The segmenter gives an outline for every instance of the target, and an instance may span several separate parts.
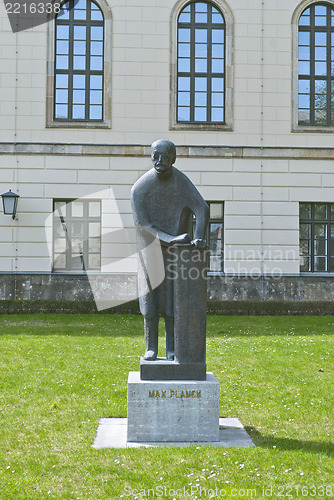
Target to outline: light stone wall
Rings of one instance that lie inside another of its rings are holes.
[[[169,130],[170,112],[171,14],[175,4],[173,0],[144,0],[140,6],[133,0],[120,0],[116,3],[109,1],[112,17],[112,37],[105,42],[112,45],[111,104],[111,127],[107,129],[46,128],[46,107],[47,55],[51,41],[47,24],[15,34],[11,32],[4,5],[0,3],[0,55],[1,59],[0,88],[0,193],[10,188],[20,194],[17,222],[0,212],[0,272],[51,272],[51,264],[48,244],[52,238],[52,199],[57,198],[95,197],[103,200],[103,237],[102,260],[110,272],[133,273],[136,269],[135,256],[122,262],[121,257],[131,254],[135,239],[129,196],[131,186],[150,166],[148,145],[159,137],[167,137],[177,144],[179,155],[176,166],[187,174],[208,201],[225,201],[225,272],[235,274],[272,273],[299,274],[299,232],[298,205],[300,201],[334,202],[334,172],[333,135],[331,130],[321,134],[314,132],[292,132],[294,105],[292,90],[293,60],[292,19],[299,0],[264,0],[264,10],[261,0],[229,0],[228,4],[233,16],[233,126],[231,131]],[[116,244],[111,242],[111,233],[123,227],[131,229]],[[121,145],[118,153],[115,147],[110,155],[98,145]],[[185,150],[180,146],[199,146]]]

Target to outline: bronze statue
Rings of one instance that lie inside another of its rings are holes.
[[[138,275],[139,279],[140,309],[144,317],[145,339],[145,351],[144,360],[153,361],[157,359],[158,345],[158,330],[159,316],[164,317],[166,336],[166,358],[170,361],[174,359],[174,315],[175,307],[174,303],[173,280],[171,274],[171,255],[169,250],[172,245],[188,244],[197,249],[204,249],[206,245],[205,239],[209,213],[209,207],[187,176],[173,166],[176,159],[176,147],[171,141],[161,139],[153,143],[151,147],[151,157],[154,167],[142,176],[134,185],[131,192],[131,199],[134,218],[137,229],[138,254],[141,255],[156,237],[160,241],[163,258],[165,277],[162,283],[154,289],[150,286],[143,258],[139,259],[139,266]],[[190,235],[190,226],[193,213],[196,219],[193,240]],[[196,308],[196,303],[191,305]]]

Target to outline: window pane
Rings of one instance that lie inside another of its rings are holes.
[[[203,78],[199,77],[197,78],[195,78],[195,91],[206,91],[207,89],[207,78]]]
[[[207,113],[207,108],[195,107],[195,121],[206,121]]]
[[[82,239],[74,238],[72,240],[72,252],[75,253],[79,253],[79,254],[83,253],[83,241]]]
[[[223,107],[224,103],[224,94],[222,93],[212,93],[212,106],[221,107]]]
[[[74,41],[73,48],[73,53],[76,55],[85,55],[86,53],[86,41]]]
[[[213,7],[212,8],[212,22],[215,23],[224,23],[224,19],[222,15],[218,10]]]
[[[310,59],[310,47],[302,46],[300,46],[299,49],[299,60],[305,60],[309,61]]]
[[[207,60],[205,59],[195,59],[195,72],[198,73],[203,73],[207,71]],[[190,69],[190,63],[189,65],[189,69],[188,72]]]
[[[206,43],[207,41],[207,30],[205,29],[196,29],[195,32],[195,42],[198,43]]]
[[[190,23],[191,17],[190,18],[190,13],[182,12],[181,13],[179,17],[179,22],[182,23]]]
[[[219,92],[224,91],[224,79],[222,78],[212,78],[212,91],[215,92]]]
[[[89,238],[89,246],[88,251],[91,253],[98,253],[100,250],[100,238]]]
[[[195,46],[195,57],[198,58],[206,58],[207,56],[207,44],[196,43]],[[190,45],[189,46],[190,48]]]
[[[103,19],[103,16],[100,10],[91,10],[91,20],[100,21],[104,20]]]
[[[311,237],[311,225],[309,224],[300,224],[300,235],[301,239],[305,240],[309,240]]]
[[[56,238],[54,242],[54,251],[57,253],[64,253],[66,250],[66,239],[64,238]]]
[[[224,45],[220,44],[215,44],[213,45],[212,46],[212,57],[215,58],[224,58]]]
[[[299,104],[299,108],[304,108],[309,109],[310,107],[310,96],[308,95],[299,95],[299,99],[298,100]]]
[[[198,13],[203,12],[207,12],[207,3],[201,2],[195,2],[195,12]]]
[[[73,59],[73,69],[76,70],[85,70],[86,64],[86,57],[84,56],[74,56]]]
[[[58,74],[56,76],[56,88],[68,88],[68,75]]]
[[[222,29],[213,29],[212,32],[212,43],[223,44],[224,42],[224,30]]]
[[[190,59],[188,58],[179,58],[178,61],[178,70],[180,73],[185,72],[190,72]]]
[[[91,55],[103,55],[103,42],[91,42]]]
[[[85,106],[81,105],[73,105],[72,110],[72,115],[73,119],[85,119]]]
[[[89,237],[100,237],[100,223],[95,223],[89,223]]]
[[[301,31],[299,33],[299,45],[309,45],[310,43],[310,33]]]
[[[299,74],[302,75],[309,75],[310,73],[310,63],[305,61],[300,61],[299,64]]]
[[[56,90],[56,103],[60,104],[64,104],[68,103],[68,90]]]
[[[73,237],[80,238],[82,239],[84,235],[84,224],[83,222],[73,221],[71,226],[72,230],[72,232],[71,236]]]
[[[209,204],[210,210],[210,219],[212,218],[219,219],[223,219],[223,204],[221,203],[211,203]]]
[[[90,104],[102,104],[102,93],[103,92],[94,90],[90,92]]]
[[[90,58],[90,69],[96,71],[100,71],[102,70],[103,62],[103,58],[98,56],[93,56],[91,57]]]
[[[178,30],[178,38],[179,42],[190,42],[190,29],[185,29],[183,28]]]
[[[190,108],[188,107],[183,107],[179,106],[178,109],[178,121],[189,121],[190,119]]]
[[[299,210],[299,214],[301,219],[310,219],[311,217],[311,204],[304,203],[300,203]]]
[[[76,104],[85,104],[85,91],[83,90],[74,90],[73,93],[73,103]]]
[[[89,118],[92,120],[102,120],[102,106],[92,105],[89,108]]]
[[[207,14],[205,13],[196,13],[195,16],[195,22],[198,23],[207,23]]]
[[[102,41],[103,39],[103,27],[91,27],[91,40],[95,40]]]
[[[319,32],[315,32],[315,45],[318,46],[326,46],[327,42],[327,37],[326,33]]]
[[[178,80],[178,89],[182,91],[190,91],[190,78],[186,77],[179,77]]]
[[[84,10],[80,10],[74,9],[74,15],[73,15],[75,20],[85,20],[86,18],[87,12]]]
[[[56,254],[55,252],[54,257],[53,265],[55,269],[66,269],[66,255],[64,254]]]
[[[98,254],[90,254],[89,257],[89,261],[88,259],[89,264],[89,268],[92,269],[99,269],[101,264],[100,263],[100,255]]]
[[[326,61],[327,57],[327,48],[325,47],[315,47],[315,60],[320,61]]]
[[[59,40],[57,41],[56,52],[58,54],[65,54],[65,55],[69,53],[69,42],[67,41]]]
[[[83,217],[83,202],[79,201],[75,201],[71,203],[71,213],[72,217]]]
[[[91,201],[93,202],[89,202],[89,217],[100,217],[101,213],[101,205],[99,201]]]
[[[224,120],[224,112],[223,108],[212,108],[212,121],[219,122],[223,122]]]
[[[224,60],[222,59],[212,59],[212,72],[215,73],[223,73],[224,71]]]
[[[207,94],[202,92],[196,92],[195,95],[195,106],[206,106],[207,102]]]
[[[310,91],[310,81],[308,80],[299,80],[299,93],[309,93]]]
[[[178,95],[178,104],[181,106],[190,106],[190,92],[179,92]]]
[[[103,81],[102,75],[91,75],[90,78],[90,88],[93,89],[101,89],[102,91]]]
[[[318,75],[326,75],[327,71],[327,66],[326,62],[315,62],[315,74]]]
[[[85,75],[73,75],[73,88],[76,89],[85,89],[86,84],[85,83],[86,79]]]
[[[190,57],[190,44],[188,43],[179,43],[179,57]]]
[[[69,57],[67,56],[59,55],[61,56],[56,56],[56,69],[59,70],[64,70],[68,69],[68,67]]]
[[[68,39],[69,37],[69,26],[65,26],[59,25],[58,24],[56,32],[57,35],[57,39]]]
[[[325,219],[327,218],[327,205],[325,204],[315,204],[314,207],[314,218],[319,220],[320,219],[324,220]]]
[[[86,38],[86,27],[84,26],[74,26],[73,31],[74,39],[77,40],[85,40]]]
[[[56,104],[55,109],[55,118],[58,119],[67,119],[68,117],[68,109],[67,105],[62,105]]]

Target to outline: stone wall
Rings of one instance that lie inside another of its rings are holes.
[[[334,314],[334,281],[331,277],[297,276],[269,277],[236,277],[222,276],[209,276],[208,285],[208,312],[220,314]],[[15,312],[45,312],[49,311],[60,312],[93,312],[97,310],[90,284],[87,275],[34,274],[1,274],[0,279],[0,313]],[[135,313],[139,312],[138,302],[134,299],[133,291],[136,286],[136,276],[109,275],[101,277],[104,282],[104,286],[115,295],[121,290],[122,296],[128,289],[129,301],[125,301],[119,306],[103,310],[99,312],[128,312]]]

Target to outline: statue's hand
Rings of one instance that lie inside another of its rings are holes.
[[[179,243],[189,243],[191,240],[191,238],[189,234],[188,233],[184,233],[184,234],[179,235],[174,238],[173,239],[171,242],[172,244]]]
[[[205,248],[207,244],[205,240],[201,239],[195,239],[191,241],[191,245],[192,245],[199,249],[203,249]]]

